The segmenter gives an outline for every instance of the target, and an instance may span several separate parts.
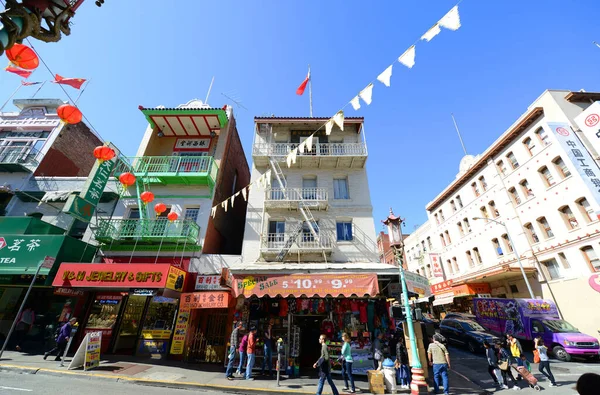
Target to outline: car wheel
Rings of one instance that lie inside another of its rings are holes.
[[[555,346],[553,349],[553,353],[558,360],[565,362],[570,362],[572,358],[570,354],[568,354],[564,348],[565,347],[559,346]]]
[[[471,353],[475,353],[477,352],[477,348],[476,344],[470,341],[468,343],[468,349]]]

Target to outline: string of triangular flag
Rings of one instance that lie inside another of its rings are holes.
[[[221,206],[226,213],[229,206],[234,207],[235,201],[237,197],[241,195],[245,202],[247,200],[250,190],[253,185],[260,187],[265,188],[270,185],[271,179],[271,171],[269,168],[263,175],[253,182],[252,182],[241,189],[231,196],[211,208],[211,215],[214,219],[218,206]]]
[[[376,79],[387,87],[391,87],[391,79],[393,66],[396,61],[410,69],[415,65],[416,52],[415,47],[418,42],[422,40],[430,41],[441,32],[441,27],[454,31],[458,30],[461,26],[458,8],[460,2],[456,5],[439,20],[424,34],[390,65],[384,71],[378,75]],[[358,111],[361,107],[361,100],[369,106],[372,102],[374,81],[372,81],[347,103],[332,117],[327,121],[295,148],[290,151],[286,157],[286,163],[289,169],[297,160],[297,155],[307,152],[311,152],[313,147],[312,142],[315,135],[324,127],[326,135],[330,135],[335,124],[342,132],[344,129],[344,109],[350,104],[354,110]],[[212,207],[210,216],[215,217],[217,208],[220,205],[226,213],[229,201],[232,207],[237,196],[241,193],[246,201],[252,183],[220,203]],[[271,170],[267,170],[256,182],[259,186],[265,186],[270,184],[271,175]]]

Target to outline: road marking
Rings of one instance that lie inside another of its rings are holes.
[[[30,389],[18,388],[12,387],[0,386],[0,390],[9,390],[20,391],[27,392],[31,392],[34,391]]]

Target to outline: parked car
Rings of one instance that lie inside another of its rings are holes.
[[[471,352],[475,353],[483,351],[483,342],[486,341],[491,344],[492,344],[500,340],[499,338],[490,333],[483,327],[474,320],[470,320],[458,318],[445,318],[440,325],[440,333],[446,338],[449,343],[465,347]]]
[[[448,312],[445,316],[444,318],[454,318],[470,320],[476,321],[476,317],[474,314],[458,312]]]

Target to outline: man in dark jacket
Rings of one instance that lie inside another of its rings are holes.
[[[326,341],[326,335],[320,335],[319,342],[321,345],[321,354],[319,360],[312,366],[315,368],[319,367],[319,380],[316,395],[321,395],[324,385],[326,379],[331,388],[334,395],[340,395],[332,379],[331,373],[330,362],[329,360],[330,358]]]
[[[44,360],[55,352],[57,352],[56,356],[55,361],[60,361],[61,357],[65,350],[69,340],[73,326],[76,324],[77,318],[73,317],[66,323],[61,327],[59,334],[56,340],[57,344],[53,349],[49,351],[44,354]]]

